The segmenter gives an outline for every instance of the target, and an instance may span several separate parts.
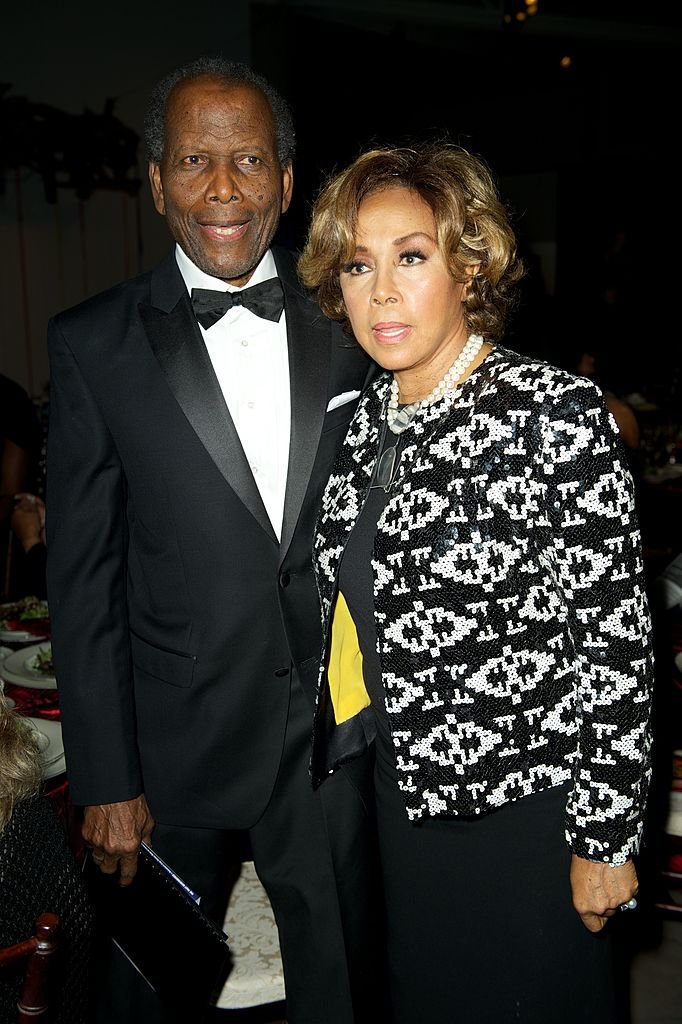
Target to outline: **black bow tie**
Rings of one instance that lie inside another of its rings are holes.
[[[284,305],[284,294],[280,279],[275,277],[253,286],[236,292],[220,291],[194,288],[191,292],[191,299],[196,318],[201,325],[206,330],[224,316],[226,312],[234,306],[244,306],[258,316],[275,322],[279,321]]]

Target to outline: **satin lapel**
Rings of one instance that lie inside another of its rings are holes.
[[[194,318],[184,284],[173,256],[173,267],[166,263],[158,268],[152,282],[152,305],[140,305],[139,311],[152,349],[184,414],[223,476],[246,507],[275,543],[277,539],[259,493],[214,371],[199,329]]]
[[[303,295],[292,271],[276,252],[278,271],[285,288],[291,404],[291,426],[289,459],[280,552],[281,559],[285,555],[294,533],[309,483],[319,444],[326,408],[331,337],[331,326],[312,301]]]

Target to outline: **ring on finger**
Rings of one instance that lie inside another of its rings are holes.
[[[636,897],[633,897],[629,900],[621,904],[619,909],[623,911],[632,910],[637,909],[638,903]]]

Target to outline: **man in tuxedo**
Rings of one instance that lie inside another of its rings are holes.
[[[309,746],[320,643],[320,614],[310,560],[314,522],[321,491],[371,366],[357,347],[323,316],[298,285],[292,255],[270,244],[291,198],[294,131],[287,105],[267,81],[244,65],[204,57],[167,75],[152,94],[145,126],[152,196],[177,245],[160,266],[54,317],[49,326],[51,381],[47,495],[48,591],[71,799],[84,808],[83,836],[102,872],[119,874],[123,887],[134,877],[140,841],[147,841],[202,897],[202,906],[222,925],[235,838],[244,835],[273,907],[280,934],[289,1024],[342,1024],[379,1019],[373,1005],[376,963],[367,757],[360,757],[314,792],[308,774]],[[169,1019],[148,1003],[153,993],[134,986],[123,965],[104,997],[111,1021]]]

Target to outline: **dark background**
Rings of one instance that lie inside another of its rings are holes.
[[[513,326],[510,340],[517,346],[568,362],[582,340],[603,350],[602,362],[619,393],[644,390],[661,400],[677,382],[679,350],[671,289],[665,282],[666,252],[679,233],[672,148],[675,129],[680,51],[679,4],[671,3],[539,1],[536,15],[507,25],[503,13],[524,7],[524,3],[371,3],[303,5],[293,12],[277,4],[253,8],[253,58],[275,75],[292,102],[300,129],[296,200],[283,226],[295,243],[304,235],[310,199],[325,173],[353,159],[363,147],[424,137],[447,137],[484,157],[497,174],[528,260],[523,312]],[[608,287],[618,288],[617,309],[604,305],[603,294]],[[610,254],[616,238],[627,238],[617,255]]]
[[[443,136],[485,157],[500,182],[529,268],[520,311],[511,325],[509,344],[567,365],[583,347],[599,350],[604,385],[622,396],[635,397],[649,466],[662,475],[639,493],[647,567],[651,580],[680,551],[681,477],[664,478],[669,463],[682,464],[679,316],[680,189],[677,156],[679,128],[680,0],[538,0],[537,13],[519,22],[506,0],[199,0],[152,5],[128,0],[104,7],[88,0],[34,1],[4,9],[0,29],[0,370],[23,385],[48,419],[49,383],[45,338],[48,316],[153,265],[170,247],[165,222],[152,210],[139,136],[148,93],[159,77],[180,63],[210,52],[249,62],[273,81],[291,102],[298,130],[294,201],[282,224],[278,240],[297,248],[304,239],[310,204],[324,177],[369,146]],[[672,664],[666,617],[659,618],[661,661],[657,721],[662,798],[668,787],[667,751],[680,744],[679,675],[674,706],[668,698]],[[656,972],[653,984],[661,998],[674,985]],[[679,941],[676,936],[675,980],[679,984]],[[654,818],[666,812],[654,801]]]
[[[161,74],[182,61],[214,51],[249,62],[273,80],[293,106],[299,138],[294,201],[282,224],[279,240],[296,247],[304,238],[310,203],[324,176],[369,146],[443,136],[485,157],[499,179],[530,267],[522,307],[508,339],[517,347],[566,360],[568,349],[584,340],[602,347],[614,388],[624,394],[639,390],[656,401],[678,401],[679,345],[674,305],[679,200],[674,150],[679,101],[680,28],[678,0],[538,0],[536,13],[519,22],[514,14],[527,9],[524,0],[269,0],[151,6],[126,0],[105,11],[80,0],[59,6],[39,0],[4,14],[1,56],[0,185],[0,368],[36,394],[48,384],[43,340],[49,315],[156,262],[169,246],[165,225],[150,206],[142,146],[116,176],[107,165],[106,133],[139,135],[148,91]],[[74,155],[85,181],[75,182],[73,168],[60,171],[56,199],[48,200],[30,141],[43,127],[30,118],[41,103],[72,118],[68,133],[55,124],[50,151]]]

